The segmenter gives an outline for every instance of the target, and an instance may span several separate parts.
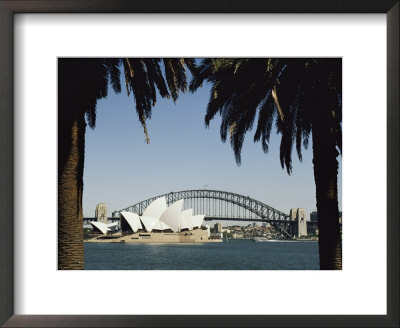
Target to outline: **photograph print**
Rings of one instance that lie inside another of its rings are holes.
[[[58,270],[342,270],[342,58],[74,58],[60,57],[58,64]]]

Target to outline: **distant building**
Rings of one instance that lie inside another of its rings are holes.
[[[232,238],[235,239],[243,239],[243,234],[241,233],[236,233],[236,232],[232,234]]]
[[[313,222],[318,222],[318,215],[317,211],[314,211],[310,213],[310,221]],[[342,213],[340,210],[339,215],[339,222],[341,225],[342,221]]]
[[[92,221],[90,223],[93,228],[93,238],[88,240],[95,242],[99,240],[103,242],[134,243],[175,243],[198,242],[221,242],[221,232],[218,240],[212,240],[209,227],[202,226],[205,215],[193,215],[193,209],[189,209],[183,210],[183,198],[177,201],[168,206],[165,197],[159,197],[150,203],[146,208],[141,215],[128,211],[120,211],[120,229],[118,229],[118,222],[106,224],[102,222]],[[99,204],[96,213],[101,220],[104,208]]]
[[[100,222],[106,224],[108,223],[107,218],[107,205],[104,203],[100,203],[96,205],[95,216],[97,220],[97,222]]]
[[[222,231],[222,227],[220,223],[216,223],[214,226],[215,233],[221,233]]]
[[[310,221],[313,222],[318,222],[318,215],[316,211],[314,211],[310,213]]]
[[[318,235],[318,222],[309,222],[309,224],[307,224],[307,234],[310,235]]]

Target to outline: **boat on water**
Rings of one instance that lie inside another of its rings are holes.
[[[278,239],[270,239],[266,237],[253,237],[252,240],[256,242],[272,242],[281,241]]]

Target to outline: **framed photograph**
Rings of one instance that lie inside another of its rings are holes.
[[[0,1],[1,122],[0,199],[3,216],[0,220],[1,277],[0,282],[0,323],[5,326],[261,326],[272,327],[329,326],[399,326],[398,257],[398,163],[399,1],[301,2],[295,0],[246,2],[122,1]],[[75,237],[84,231],[84,241],[73,242],[74,225],[67,218],[78,215]],[[325,236],[325,229],[336,230],[339,244]],[[337,176],[335,187],[326,179],[330,166]],[[332,198],[335,210],[325,200]],[[319,216],[326,218],[313,225]],[[92,74],[80,74],[85,68]]]

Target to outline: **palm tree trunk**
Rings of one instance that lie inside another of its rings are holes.
[[[84,262],[83,239],[83,222],[82,205],[83,183],[84,154],[85,134],[86,125],[83,112],[72,116],[59,111],[59,115],[58,168],[58,270],[82,270]]]
[[[314,176],[316,187],[316,196],[318,217],[319,239],[319,248],[320,270],[342,270],[342,247],[340,230],[339,217],[337,194],[337,183],[338,165],[337,156],[339,155],[331,130],[322,124],[315,124],[312,128]]]

